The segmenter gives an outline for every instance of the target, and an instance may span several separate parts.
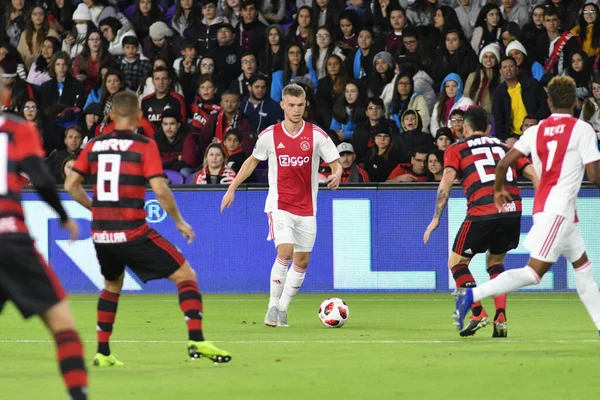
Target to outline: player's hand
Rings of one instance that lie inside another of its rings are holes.
[[[494,194],[494,201],[497,208],[500,213],[506,212],[505,204],[512,202],[513,200],[509,193],[504,189],[503,188],[500,192],[496,191]]]
[[[229,208],[233,202],[234,200],[234,193],[232,190],[230,193],[229,189],[223,197],[220,210],[221,214],[223,212],[225,208]]]
[[[195,237],[195,234],[193,228],[184,220],[182,219],[176,223],[176,227],[182,234],[182,236],[188,239],[188,244],[192,243]]]
[[[424,243],[427,244],[430,238],[431,233],[439,227],[440,223],[440,219],[438,218],[433,218],[426,230],[424,234],[423,239]]]
[[[72,242],[78,239],[79,235],[79,227],[78,223],[74,220],[70,218],[66,221],[61,223],[61,226],[69,232],[69,238],[71,242]]]
[[[327,181],[328,185],[327,185],[329,189],[334,190],[338,188],[341,181],[341,177],[337,174],[332,174],[327,177]]]

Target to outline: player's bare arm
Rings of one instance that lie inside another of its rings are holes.
[[[523,169],[522,175],[533,183],[534,189],[538,189],[537,188],[539,184],[539,179],[535,171],[534,167],[530,164]]]
[[[586,174],[590,182],[596,186],[600,188],[600,161],[594,161],[594,162],[586,164],[585,166]]]
[[[337,160],[329,164],[333,173],[327,177],[328,189],[334,190],[338,188],[341,181],[342,173],[343,173],[343,169],[339,160]]]
[[[517,160],[524,156],[522,153],[512,148],[500,161],[496,167],[496,172],[494,188],[494,200],[499,212],[505,212],[505,205],[513,201],[509,193],[504,189],[504,185],[507,171]]]
[[[87,209],[91,211],[92,209],[92,200],[87,194],[82,185],[84,181],[84,177],[76,171],[72,171],[73,173],[69,174],[66,179],[64,184],[64,188],[71,196],[74,200]]]
[[[181,215],[172,193],[165,178],[161,177],[153,177],[149,182],[161,206],[176,223],[177,229],[181,232],[184,237],[188,239],[188,244],[191,244],[195,237],[195,234],[192,227],[185,221]]]
[[[423,238],[424,244],[428,243],[431,233],[439,227],[441,217],[445,209],[452,189],[452,185],[456,178],[456,171],[452,168],[445,168],[437,192],[437,199],[433,218],[425,232]]]
[[[234,200],[234,193],[241,183],[243,183],[254,171],[260,162],[260,161],[252,155],[245,161],[239,171],[234,180],[230,185],[227,191],[222,200],[220,211],[223,212],[225,208],[229,208]]]

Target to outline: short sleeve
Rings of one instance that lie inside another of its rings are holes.
[[[524,132],[518,141],[514,144],[513,148],[521,153],[526,156],[530,155],[535,145],[535,140],[537,133],[537,129],[534,129],[534,127],[531,127]]]
[[[164,175],[159,151],[155,141],[150,139],[149,142],[145,144],[145,151],[144,156],[142,162],[144,177],[149,180],[155,177],[163,177]]]
[[[450,168],[454,169],[458,173],[460,173],[460,155],[458,151],[456,146],[449,146],[444,153],[444,168]]]
[[[72,170],[83,176],[88,176],[90,173],[89,157],[89,153],[95,142],[96,141],[89,141],[77,158],[74,165],[73,164]]]
[[[600,153],[597,147],[597,137],[594,130],[590,125],[581,123],[583,124],[577,124],[581,126],[580,130],[581,134],[579,142],[579,152],[581,156],[583,164],[588,164],[600,160]]]
[[[522,175],[522,171],[529,165],[531,164],[530,160],[526,157],[525,156],[521,157],[515,162],[514,167],[517,171],[518,173]]]
[[[18,159],[23,160],[32,156],[42,158],[46,157],[42,145],[40,134],[35,126],[28,122],[19,127],[19,132],[15,135],[16,141],[16,147],[18,154]]]
[[[271,135],[264,134],[260,135],[256,143],[252,154],[254,158],[255,158],[261,161],[264,161],[268,159],[268,155],[267,137]]]
[[[323,159],[327,163],[332,163],[340,158],[339,152],[338,152],[336,147],[331,138],[321,131],[315,129],[314,136],[317,140],[317,148],[319,157]]]

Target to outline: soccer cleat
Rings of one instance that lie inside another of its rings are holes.
[[[504,313],[500,313],[494,322],[494,328],[492,337],[496,338],[499,337],[507,337],[507,322]]]
[[[456,326],[459,331],[462,331],[464,326],[464,320],[467,314],[470,310],[473,303],[473,296],[472,289],[458,288],[454,293],[453,291],[453,296],[456,302],[455,311],[453,315],[455,321],[454,325]]]
[[[111,354],[107,356],[100,353],[97,353],[94,357],[93,361],[93,365],[97,367],[113,367],[111,366],[119,367],[124,365],[124,363],[118,360],[115,356]]]
[[[277,325],[278,310],[276,306],[275,306],[268,308],[264,321],[265,325],[269,327],[276,327]]]
[[[210,341],[188,341],[188,353],[192,360],[204,357],[211,359],[215,364],[220,363],[226,363],[230,361],[232,357],[229,352],[218,348]]]
[[[484,310],[479,317],[472,317],[468,324],[462,329],[459,333],[461,337],[473,336],[478,330],[487,326],[490,322],[487,315]]]
[[[278,327],[289,327],[288,322],[288,318],[287,311],[278,311],[277,324]]]

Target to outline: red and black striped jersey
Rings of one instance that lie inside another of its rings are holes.
[[[164,176],[158,147],[153,140],[129,131],[114,131],[109,134],[99,136],[88,143],[73,166],[73,171],[88,177],[93,186],[92,223],[92,236],[95,242],[104,243],[116,243],[130,241],[146,233],[149,227],[146,222],[145,204],[146,182],[153,177]]]
[[[40,135],[34,125],[18,117],[5,113],[0,116],[0,233],[28,232],[24,219],[23,209],[21,203],[21,193],[23,182],[20,172],[22,171],[22,162],[30,157],[45,158],[45,153],[42,147]]]
[[[499,213],[494,203],[494,184],[496,173],[496,166],[505,155],[509,148],[497,138],[478,135],[463,139],[447,148],[444,157],[444,168],[452,168],[456,171],[464,189],[468,203],[467,218],[472,219],[497,218],[502,217],[520,215],[522,210],[521,199],[521,192],[517,185],[517,170],[520,174],[530,161],[524,157],[518,160],[515,165],[516,169],[512,167],[507,171],[506,179],[504,188],[508,191],[513,199],[512,203],[507,205],[507,213]]]

